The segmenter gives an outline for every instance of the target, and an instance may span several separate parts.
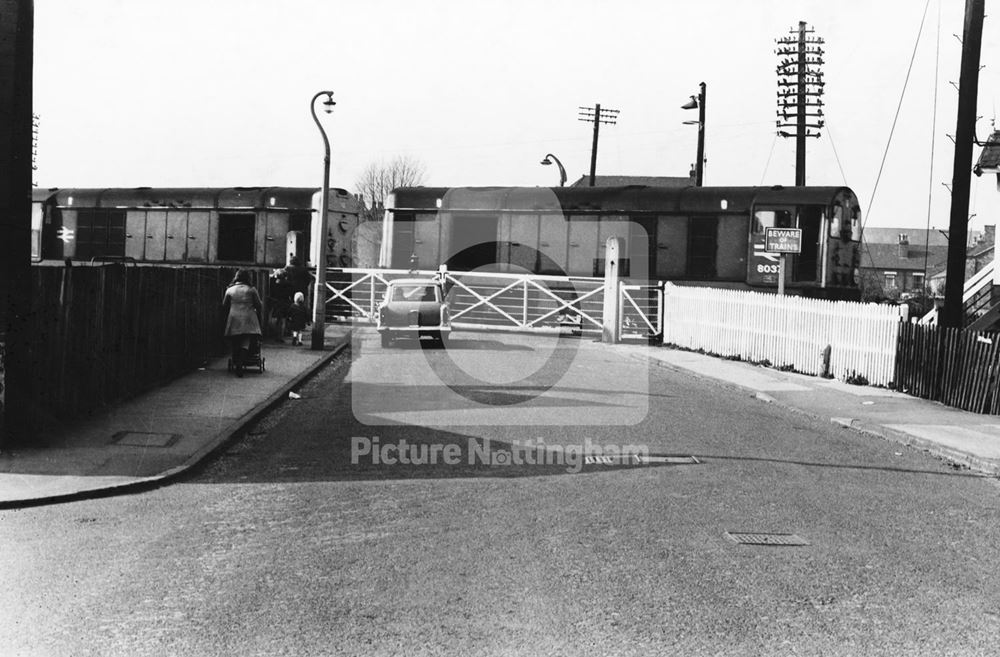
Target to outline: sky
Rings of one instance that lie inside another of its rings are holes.
[[[696,112],[680,108],[706,82],[705,185],[792,185],[795,180],[795,140],[775,136],[777,40],[805,21],[824,41],[825,127],[820,138],[807,140],[807,185],[849,185],[859,197],[867,226],[948,227],[952,173],[964,4],[961,0],[788,0],[616,0],[410,0],[35,0],[34,112],[40,116],[36,179],[39,187],[321,186],[324,144],[308,108],[317,91],[332,90],[337,106],[323,121],[332,149],[330,185],[350,190],[367,164],[399,155],[413,156],[426,166],[426,184],[437,186],[508,185],[555,186],[559,172],[539,162],[549,152],[564,164],[571,182],[589,171],[593,125],[578,120],[578,107],[597,104],[620,111],[617,124],[600,127],[597,174],[686,176],[696,156]],[[991,17],[987,5],[979,83],[977,135],[985,140],[1000,103],[1000,18]],[[1000,220],[1000,196],[995,175],[972,179],[969,228],[976,230]]]

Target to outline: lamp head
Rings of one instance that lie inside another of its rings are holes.
[[[332,113],[333,107],[337,104],[332,98],[332,92],[327,92],[326,98],[323,102],[324,111],[328,114]]]
[[[545,165],[550,165],[553,163],[550,157],[547,155],[540,163],[540,164]]]
[[[696,109],[699,107],[698,100],[697,96],[691,95],[690,100],[680,107],[685,110]]]

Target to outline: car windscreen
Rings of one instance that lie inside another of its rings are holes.
[[[390,298],[391,301],[411,302],[428,301],[438,301],[437,288],[433,285],[411,284],[406,284],[402,285],[393,285]]]

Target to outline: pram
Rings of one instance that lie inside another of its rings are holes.
[[[245,370],[253,368],[257,368],[262,374],[265,370],[265,358],[262,352],[261,346],[262,342],[261,336],[253,336],[250,340],[250,344],[244,356],[243,369]],[[228,371],[232,372],[237,368],[231,356],[229,357],[227,367]]]

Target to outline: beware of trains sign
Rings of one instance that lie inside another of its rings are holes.
[[[765,251],[769,253],[800,253],[802,241],[802,230],[797,228],[765,228]]]

